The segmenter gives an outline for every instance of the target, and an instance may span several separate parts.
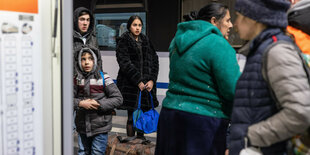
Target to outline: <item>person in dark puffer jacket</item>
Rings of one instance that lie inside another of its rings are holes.
[[[98,68],[98,64],[97,59],[99,54],[97,49],[89,46],[82,48],[76,52],[75,59],[75,65],[77,69],[77,72],[74,78],[74,102],[73,106],[76,111],[76,117],[75,119],[76,129],[79,134],[78,141],[79,147],[78,154],[102,154],[104,155],[106,147],[108,134],[112,127],[112,113],[113,109],[121,105],[123,100],[122,96],[116,85],[114,83],[112,79],[108,74],[101,72],[101,68]]]
[[[287,140],[299,133],[303,133],[310,124],[310,106],[309,102],[310,94],[310,88],[307,76],[303,67],[303,63],[293,42],[289,37],[285,35],[284,31],[288,24],[286,13],[290,6],[289,0],[237,0],[235,7],[237,14],[235,25],[241,38],[245,40],[250,40],[247,52],[242,54],[247,55],[247,61],[244,70],[237,83],[231,120],[232,124],[230,130],[230,149],[229,153],[232,155],[239,155],[239,152],[251,154],[250,151],[260,152],[265,155],[282,155],[286,154],[286,146]],[[272,43],[279,42],[276,44]]]
[[[291,34],[293,39],[302,52],[303,56],[306,61],[308,65],[309,68],[310,66],[310,20],[309,22],[308,18],[310,15],[310,0],[291,0],[292,6],[288,11],[287,13],[288,17],[288,24],[287,31]],[[310,152],[310,127],[309,127],[307,132],[304,133],[296,136],[290,141],[289,150],[295,154],[306,154]]]
[[[126,125],[127,132],[127,136],[131,137],[135,135],[135,132],[133,128],[133,120],[132,115],[137,106],[139,91],[142,91],[141,107],[144,112],[152,108],[151,104],[149,101],[150,99],[148,91],[152,93],[154,106],[156,107],[158,106],[158,102],[156,94],[156,83],[158,74],[159,66],[158,57],[155,50],[147,36],[141,33],[142,28],[143,24],[142,19],[138,16],[131,16],[127,23],[127,27],[128,31],[122,34],[121,38],[117,38],[116,57],[120,68],[118,72],[117,81],[117,85],[121,92],[124,98],[124,102],[121,108],[127,110],[128,114],[127,127]],[[138,132],[138,137],[144,139],[143,133]]]

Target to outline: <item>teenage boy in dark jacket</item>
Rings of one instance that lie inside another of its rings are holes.
[[[94,18],[92,14],[88,9],[83,7],[78,7],[80,8],[75,9],[74,13],[74,17],[73,21],[74,29],[73,37],[74,43],[74,48],[77,48],[81,46],[82,45],[90,45],[94,47],[98,48],[98,44],[95,33],[94,26]]]
[[[122,95],[114,83],[112,79],[108,74],[101,72],[101,68],[98,68],[98,64],[97,59],[99,54],[97,48],[91,48],[85,47],[77,51],[75,55],[75,66],[77,70],[76,74],[74,78],[74,108],[76,111],[76,117],[75,119],[76,129],[79,134],[78,142],[79,146],[78,154],[102,154],[104,155],[108,138],[108,132],[111,131],[112,125],[112,113],[113,109],[121,105],[123,101]]]

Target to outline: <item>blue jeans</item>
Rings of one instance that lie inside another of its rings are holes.
[[[88,137],[84,134],[79,134],[78,139],[79,150],[78,151],[78,155],[105,155],[105,152],[107,144],[108,138],[108,134],[106,133],[104,134],[100,134],[90,137]]]

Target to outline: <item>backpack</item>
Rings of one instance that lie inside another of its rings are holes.
[[[103,80],[103,87],[105,87],[105,80],[104,75],[102,71],[100,71],[100,74]]]
[[[289,44],[293,45],[298,54],[303,65],[304,70],[305,70],[309,85],[310,85],[310,68],[308,64],[307,58],[297,46],[294,42],[283,40],[278,41],[277,37],[272,35],[273,43],[268,46],[265,50],[266,51],[263,56],[263,64],[265,64],[263,68],[263,72],[267,75],[267,63],[268,51],[275,46],[282,43],[283,44]],[[290,151],[294,152],[294,154],[298,154],[309,153],[310,149],[310,145],[308,146],[307,147],[304,143],[303,145],[303,141],[306,141],[308,144],[310,141],[310,126],[305,133],[298,135],[294,136],[291,140],[292,146],[290,146],[295,148],[289,148],[289,152]],[[274,92],[273,92],[269,83],[268,82],[268,87],[270,91],[270,94],[272,98],[276,103],[277,104],[277,108],[280,109],[280,105],[276,97]],[[266,75],[266,80],[269,81],[268,75],[267,77]]]

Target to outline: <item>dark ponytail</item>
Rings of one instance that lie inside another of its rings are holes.
[[[185,21],[189,21],[196,20],[197,19],[197,15],[198,15],[197,11],[191,11],[190,14],[184,15],[183,18]]]
[[[211,22],[211,18],[214,17],[219,21],[220,20],[224,18],[228,10],[228,7],[226,5],[219,3],[215,3],[213,2],[200,9],[197,16],[197,19],[201,20],[205,20],[206,21]]]

